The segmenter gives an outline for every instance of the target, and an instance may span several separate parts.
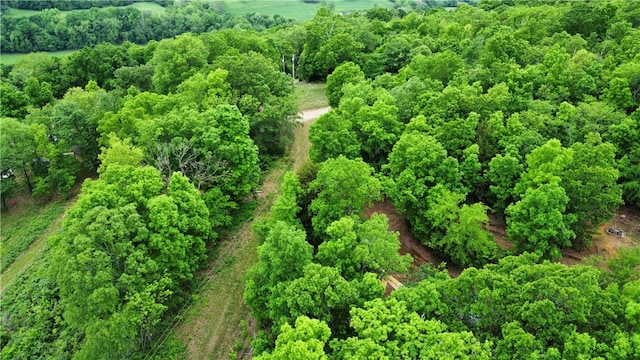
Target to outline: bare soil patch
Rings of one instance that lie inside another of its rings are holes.
[[[399,214],[397,210],[393,205],[390,200],[386,199],[385,201],[379,202],[374,202],[373,206],[365,209],[365,216],[369,217],[374,213],[384,214],[388,217],[389,223],[389,230],[398,232],[401,245],[399,252],[403,255],[410,254],[414,260],[413,265],[416,269],[426,263],[430,263],[437,267],[445,260],[438,256],[434,250],[430,249],[416,239],[416,238],[409,230],[406,219],[403,215]],[[462,269],[452,264],[447,264],[446,268],[450,276],[455,277],[460,275]]]
[[[625,206],[618,209],[615,216],[608,222],[602,224],[594,236],[591,245],[579,251],[571,249],[566,249],[563,253],[564,257],[558,261],[569,266],[583,263],[584,260],[592,256],[597,256],[602,258],[598,265],[605,267],[606,260],[615,256],[621,248],[638,246],[640,243],[640,209]],[[624,236],[618,236],[612,235],[606,232],[606,228],[614,228],[622,230]]]
[[[557,261],[569,266],[585,263],[583,261],[592,256],[602,257],[597,265],[604,267],[606,260],[614,256],[618,253],[620,248],[638,246],[640,243],[640,210],[632,207],[620,207],[611,221],[602,224],[594,235],[590,246],[580,250],[577,250],[568,248],[563,250],[563,257]],[[490,214],[490,223],[487,229],[493,234],[498,245],[504,249],[513,249],[513,244],[507,240],[506,227],[505,222]],[[606,228],[613,228],[622,230],[624,237],[612,235],[606,232]]]

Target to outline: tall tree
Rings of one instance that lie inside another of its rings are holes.
[[[315,180],[311,182],[309,189],[317,193],[316,197],[311,203],[309,210],[312,215],[313,228],[316,235],[322,237],[331,223],[345,216],[354,215],[362,215],[366,206],[372,203],[372,201],[380,199],[382,187],[379,180],[373,176],[373,169],[360,159],[350,160],[343,156],[333,159],[329,159],[322,164]]]
[[[327,77],[325,91],[330,107],[337,108],[341,99],[343,94],[342,89],[343,86],[348,83],[356,84],[360,82],[364,82],[364,74],[358,65],[351,62],[346,62],[336,67],[334,71]]]
[[[110,164],[97,180],[85,181],[83,192],[75,206],[70,210],[63,225],[63,231],[52,240],[52,269],[60,288],[60,300],[64,307],[64,317],[71,327],[85,333],[79,354],[90,358],[102,357],[101,350],[118,357],[129,356],[133,351],[149,346],[155,325],[173,297],[180,295],[181,288],[191,280],[205,257],[205,243],[209,240],[210,228],[208,211],[199,193],[182,174],[176,173],[172,176],[169,187],[165,188],[158,171],[150,167]]]
[[[201,39],[191,34],[187,34],[179,36],[175,39],[169,39],[159,42],[150,63],[155,64],[155,69],[153,77],[153,84],[156,91],[163,94],[174,92],[179,84],[199,70],[207,63],[208,54],[204,45]]]
[[[316,257],[321,264],[339,269],[343,277],[348,280],[361,276],[366,272],[372,272],[381,275],[388,273],[406,271],[412,260],[411,255],[400,256],[398,252],[400,245],[397,232],[388,232],[388,218],[383,214],[373,214],[371,218],[361,223],[352,217],[345,217],[331,224],[327,229],[328,239],[319,245]]]
[[[538,188],[529,188],[518,202],[511,205],[507,208],[507,232],[510,240],[514,242],[519,251],[532,251],[543,257],[560,258],[562,248],[571,246],[572,241],[577,236],[571,229],[576,220],[575,214],[566,214],[566,209],[569,199],[562,187],[555,182],[541,184]]]

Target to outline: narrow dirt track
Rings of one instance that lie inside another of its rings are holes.
[[[237,230],[220,240],[219,251],[207,273],[208,279],[203,291],[197,295],[199,300],[193,303],[188,311],[184,321],[175,331],[176,336],[187,345],[189,359],[227,359],[237,341],[243,342],[241,322],[246,324],[248,333],[252,335],[257,331],[255,323],[243,301],[244,280],[247,269],[257,261],[256,249],[258,241],[252,230],[255,219],[267,213],[279,190],[277,181],[288,168],[273,168],[266,176],[262,186],[261,201],[255,211],[255,217],[247,221]],[[309,148],[308,133],[309,127],[316,118],[329,111],[329,107],[306,110],[300,113],[302,124],[295,129],[295,139],[289,155],[293,161],[293,166],[295,170],[308,159]],[[239,354],[238,358],[250,358],[252,354]]]
[[[317,118],[326,113],[330,111],[330,107],[324,107],[322,108],[314,109],[302,110],[300,114],[303,122],[307,122],[308,121],[317,119]]]

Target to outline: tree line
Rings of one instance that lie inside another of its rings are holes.
[[[213,247],[220,232],[227,228],[244,198],[259,184],[262,168],[267,168],[272,160],[282,155],[290,142],[298,111],[292,103],[293,82],[290,76],[281,72],[268,38],[249,31],[229,30],[197,36],[190,33],[144,46],[104,44],[81,51],[60,60],[41,53],[28,56],[13,67],[2,82],[4,107],[0,125],[0,142],[2,146],[2,196],[4,200],[24,186],[41,202],[56,194],[66,196],[77,182],[86,178],[77,202],[66,215],[61,232],[50,239],[50,249],[33,271],[22,276],[3,296],[3,312],[8,320],[2,323],[2,357],[142,358],[160,335],[162,321],[186,300],[196,282],[195,273],[205,265],[207,247]],[[27,297],[23,297],[25,286],[43,293]],[[49,70],[60,66],[65,75],[58,76]],[[54,91],[64,92],[58,99]]]
[[[106,42],[118,45],[127,42],[145,44],[152,40],[159,40],[176,36],[188,32],[197,34],[225,28],[238,27],[248,29],[253,28],[262,29],[291,22],[279,16],[271,17],[260,15],[235,16],[230,14],[219,14],[219,9],[204,2],[180,2],[175,4],[167,4],[166,13],[158,14],[129,7],[110,7],[106,8],[90,7],[85,11],[74,11],[62,13],[59,7],[45,8],[37,14],[25,17],[2,16],[2,34],[0,34],[0,51],[7,53],[22,53],[78,49]],[[18,3],[32,4],[37,7],[47,5],[32,1]],[[68,2],[64,3],[91,5],[89,1]]]

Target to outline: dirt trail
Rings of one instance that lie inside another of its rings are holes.
[[[300,113],[302,121],[300,126],[294,129],[295,138],[293,146],[291,150],[291,156],[294,161],[293,170],[296,171],[303,164],[309,161],[309,151],[311,144],[308,139],[309,129],[316,119],[330,110],[330,107],[324,107],[324,108],[305,110]]]
[[[386,200],[382,202],[374,202],[373,206],[365,210],[365,216],[369,217],[374,213],[383,213],[387,216],[389,223],[389,230],[399,232],[399,239],[401,243],[401,247],[399,251],[402,255],[409,254],[414,258],[413,266],[418,267],[428,262],[436,267],[444,261],[432,250],[420,243],[410,231],[407,225],[405,217],[398,213],[397,209],[391,204],[390,200]],[[452,264],[447,264],[446,268],[452,278],[460,275],[462,269]]]
[[[330,111],[330,107],[322,107],[324,108],[312,109],[304,110],[300,112],[301,117],[303,122],[307,122],[308,121],[317,119],[317,118],[326,113]]]
[[[249,347],[243,334],[242,323],[246,323],[246,330],[250,338],[257,331],[254,320],[243,301],[245,275],[249,267],[257,261],[256,249],[258,241],[252,230],[255,219],[265,216],[279,191],[278,180],[286,170],[290,170],[285,166],[276,166],[266,176],[261,188],[260,203],[254,212],[255,216],[246,222],[237,230],[220,240],[219,250],[210,268],[207,272],[208,280],[204,290],[197,295],[198,299],[191,307],[183,322],[175,331],[176,337],[182,340],[187,346],[189,359],[220,359],[227,358],[236,345],[242,344],[245,349]],[[309,127],[316,118],[330,110],[325,108],[306,110],[300,113],[302,124],[295,129],[295,140],[290,152],[295,170],[308,159],[309,148],[308,133]],[[239,354],[238,358],[250,358],[252,354]]]

